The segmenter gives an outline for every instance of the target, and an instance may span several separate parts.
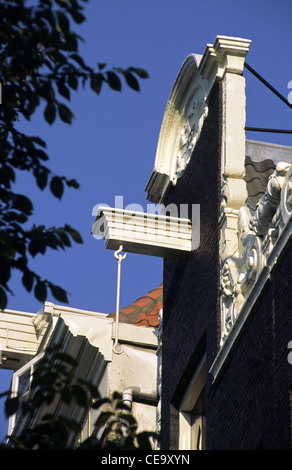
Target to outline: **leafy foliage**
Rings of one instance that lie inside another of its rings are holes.
[[[86,64],[78,51],[81,37],[70,28],[72,23],[79,24],[85,21],[83,5],[87,0],[39,0],[31,5],[23,0],[3,0],[0,4],[0,80],[2,87],[2,103],[0,107],[0,310],[7,306],[7,293],[11,292],[9,283],[12,270],[20,270],[23,275],[23,285],[29,292],[33,290],[37,299],[43,301],[49,287],[58,300],[66,301],[67,295],[63,289],[40,277],[29,269],[28,255],[44,254],[47,248],[56,249],[70,247],[70,236],[76,243],[82,243],[82,239],[76,230],[67,226],[59,228],[34,227],[30,229],[26,229],[29,218],[33,213],[33,205],[28,197],[13,191],[17,171],[26,171],[32,174],[38,187],[42,190],[48,187],[54,197],[61,199],[66,186],[72,188],[79,188],[77,180],[53,174],[46,164],[49,159],[45,141],[38,136],[27,135],[20,131],[18,124],[21,118],[29,120],[38,108],[42,109],[45,120],[50,126],[59,119],[70,125],[75,115],[66,103],[70,101],[71,93],[88,83],[93,93],[99,94],[104,83],[114,90],[121,91],[123,78],[128,86],[139,92],[139,79],[148,78],[147,72],[140,68],[130,67],[126,69],[118,68],[107,70],[105,63],[99,63],[95,69]]]
[[[1,449],[5,448],[21,450],[42,450],[51,449],[62,450],[66,449],[87,450],[110,449],[117,450],[152,449],[152,439],[159,439],[159,435],[154,432],[137,432],[138,424],[130,409],[123,403],[121,394],[115,392],[112,398],[102,398],[94,385],[86,380],[76,378],[74,372],[77,363],[71,356],[61,351],[61,348],[56,347],[47,351],[38,364],[34,371],[29,394],[26,400],[21,399],[20,396],[10,396],[10,392],[6,392],[1,395],[8,395],[5,404],[6,415],[11,416],[16,413],[21,414],[21,418],[26,420],[26,428],[21,434],[9,436],[9,443],[8,447],[3,444]],[[46,408],[53,403],[60,402],[69,406],[75,404],[84,410],[84,416],[90,409],[101,410],[96,421],[94,430],[90,437],[80,444],[76,444],[78,436],[82,429],[81,423],[66,416],[46,412]],[[42,411],[41,420],[36,425],[31,425],[36,417]]]

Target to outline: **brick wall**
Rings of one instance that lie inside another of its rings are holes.
[[[181,383],[182,376],[189,362],[193,364],[200,359],[199,354],[194,353],[205,335],[206,325],[210,318],[214,319],[216,332],[218,264],[218,244],[219,184],[220,140],[219,136],[220,110],[220,90],[219,84],[214,91],[210,100],[208,117],[204,125],[198,142],[187,169],[170,194],[166,203],[187,204],[200,204],[200,218],[201,238],[200,247],[190,257],[188,261],[164,260],[163,349],[162,368],[162,448],[178,448],[177,434],[178,420],[178,414],[170,413],[172,401],[177,388]],[[188,377],[184,377],[186,384]]]
[[[208,416],[207,433],[208,449],[237,449],[250,450],[257,449],[272,450],[291,449],[291,420],[290,389],[292,382],[292,366],[287,361],[288,351],[287,346],[292,336],[292,276],[291,272],[292,258],[292,248],[290,243],[278,263],[275,270],[253,309],[249,323],[246,327],[241,340],[232,351],[231,359],[217,383],[209,388],[209,407],[211,411]]]

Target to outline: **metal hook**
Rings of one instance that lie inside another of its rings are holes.
[[[124,259],[126,258],[127,254],[126,252],[124,255],[119,255],[123,249],[123,245],[120,245],[119,249],[114,253],[115,258],[120,262]]]
[[[115,258],[118,260],[118,266],[117,283],[117,287],[116,308],[116,322],[115,328],[116,326],[115,335],[115,342],[113,347],[113,351],[117,354],[121,354],[123,352],[123,348],[120,344],[120,349],[117,349],[118,343],[118,334],[119,314],[120,292],[120,288],[121,268],[121,264],[122,260],[126,258],[127,252],[123,255],[120,254],[123,249],[123,245],[120,245],[119,249],[114,253]]]

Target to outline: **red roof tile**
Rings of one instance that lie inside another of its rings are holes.
[[[163,285],[161,284],[160,286],[152,290],[147,294],[139,298],[131,304],[120,310],[119,321],[122,323],[128,323],[143,326],[157,327],[159,324],[159,320],[158,316],[159,312],[162,307]],[[110,314],[107,316],[115,319],[115,312],[114,312]]]

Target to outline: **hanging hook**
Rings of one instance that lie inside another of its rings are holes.
[[[124,259],[126,258],[127,254],[126,252],[124,255],[120,255],[120,254],[123,249],[123,245],[120,245],[119,249],[114,253],[115,258],[120,262]]]
[[[123,249],[123,245],[120,245],[119,249],[114,253],[115,258],[118,260],[118,265],[117,282],[117,286],[116,307],[116,311],[115,340],[113,348],[113,352],[117,354],[121,354],[123,352],[123,348],[120,344],[119,350],[117,347],[118,345],[118,336],[119,314],[120,292],[121,265],[122,261],[126,258],[127,254],[126,252],[123,256],[120,254]]]

